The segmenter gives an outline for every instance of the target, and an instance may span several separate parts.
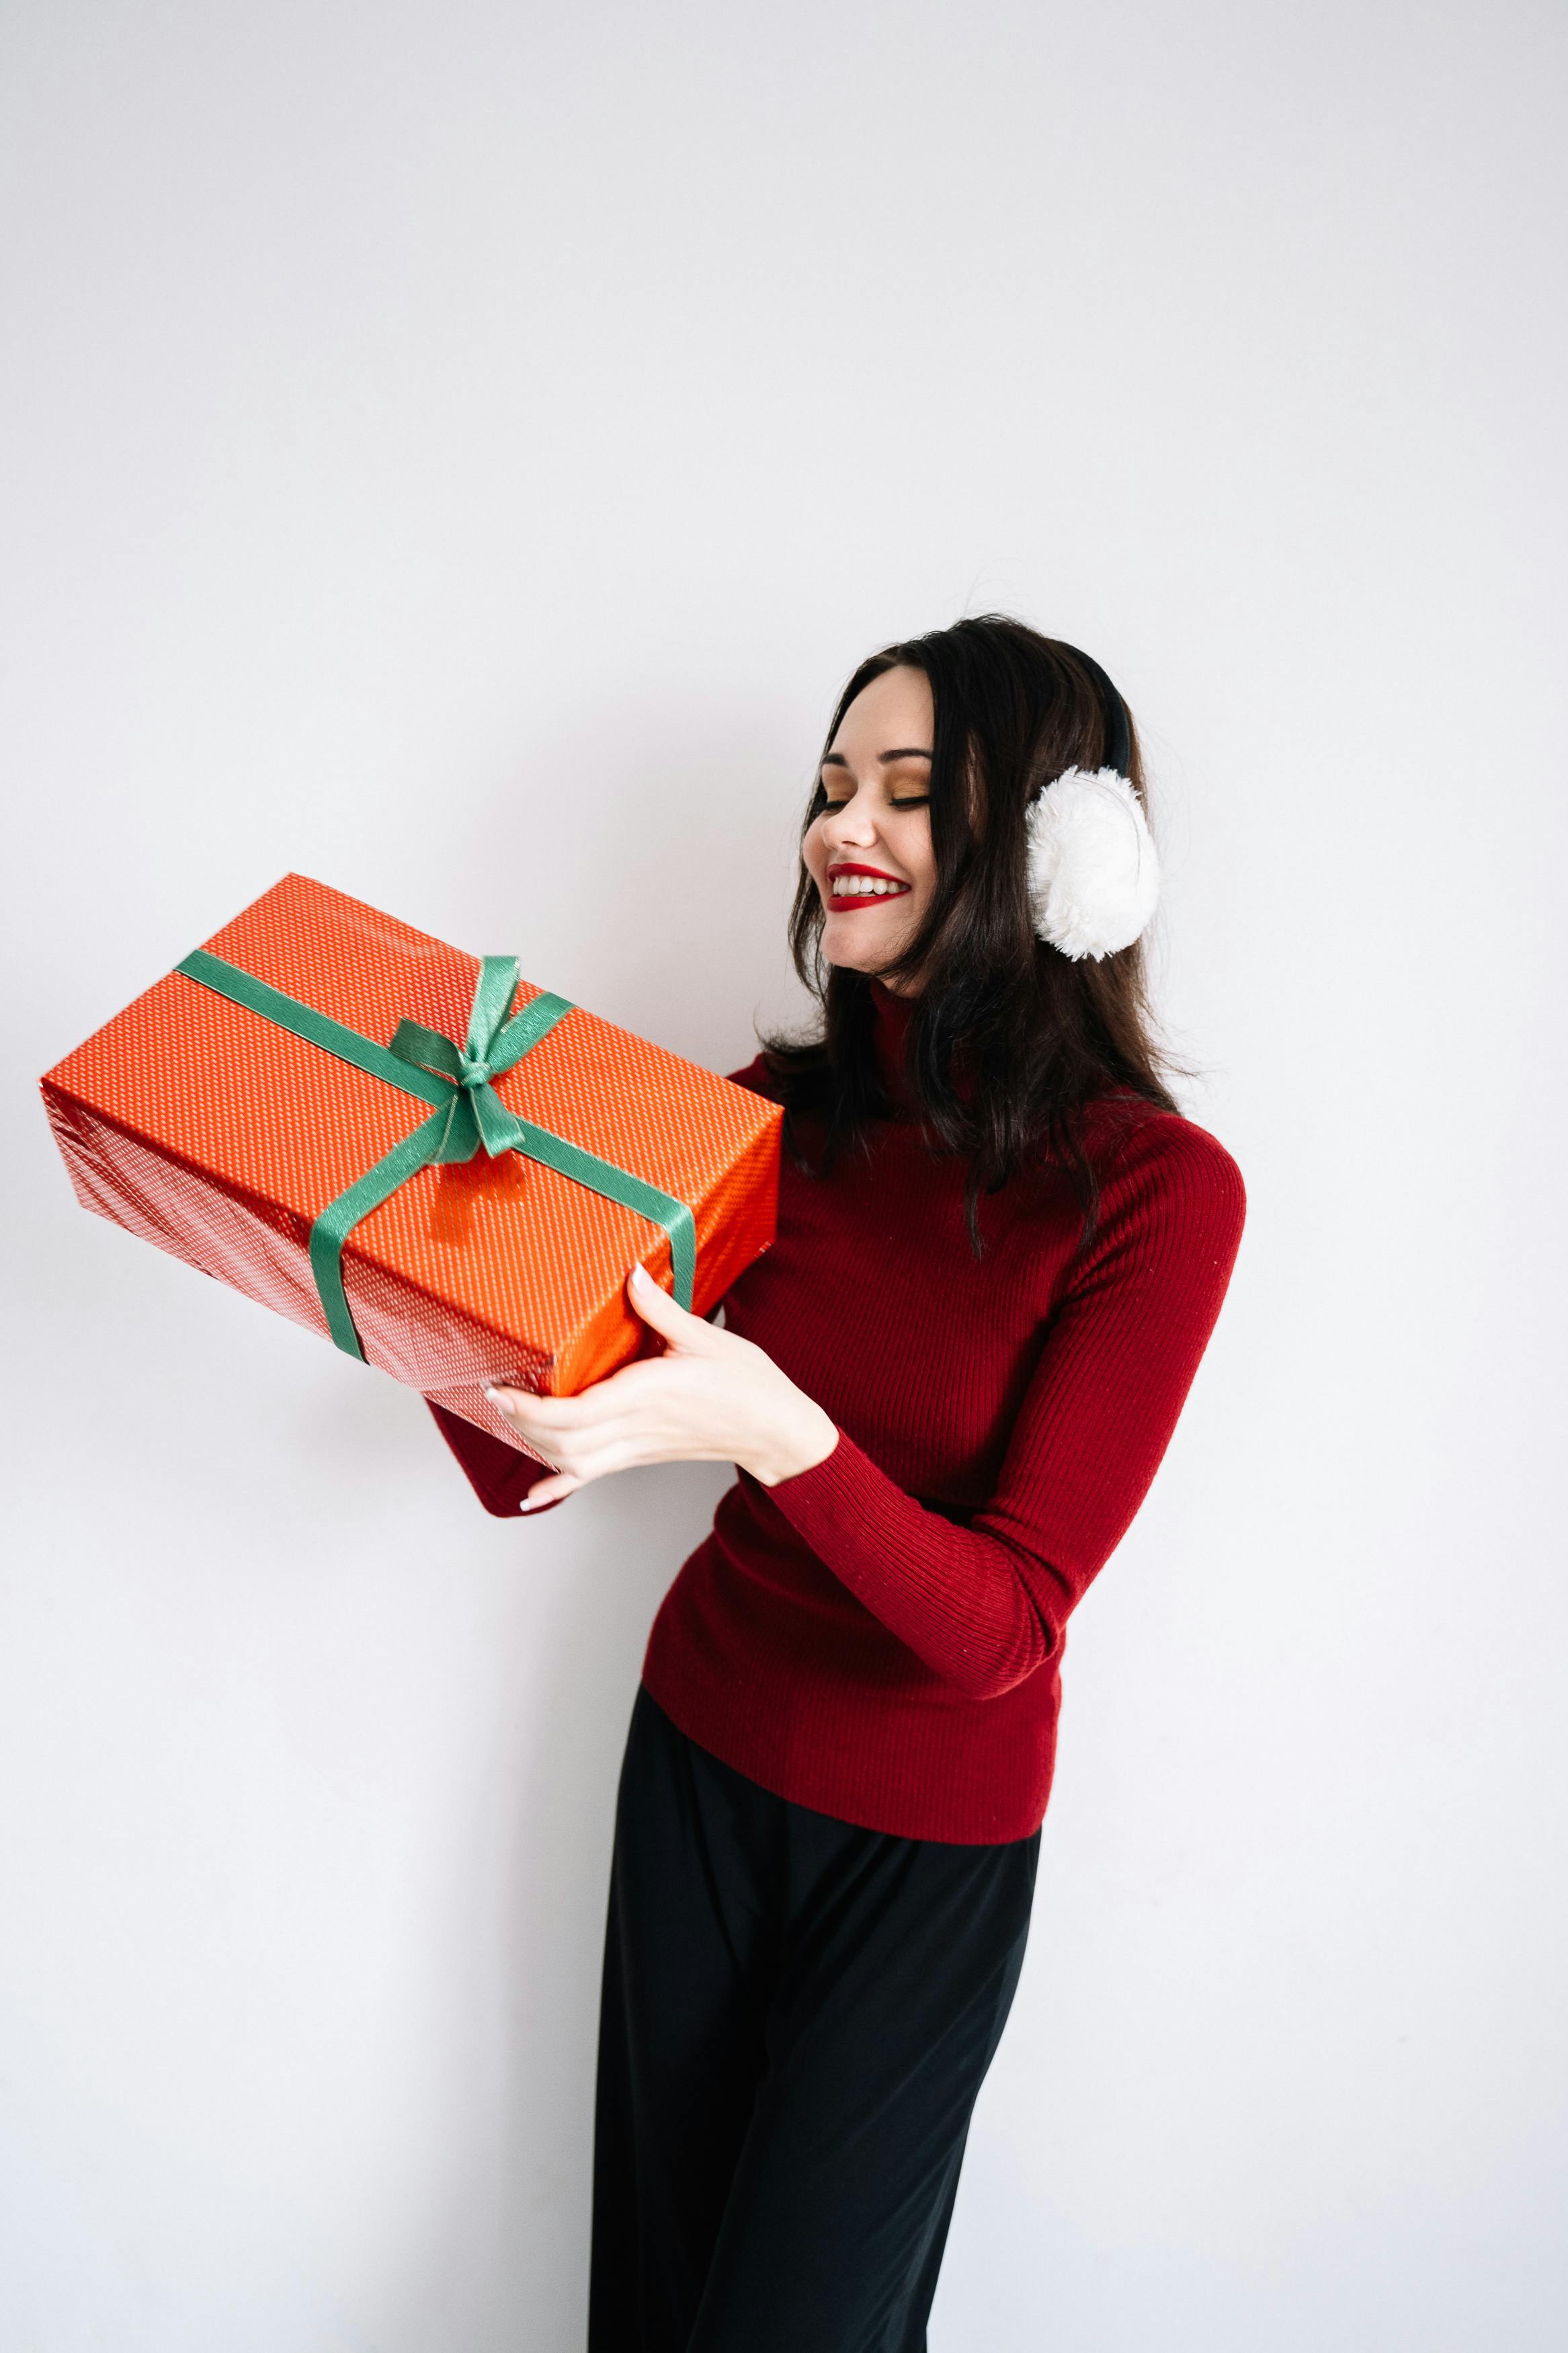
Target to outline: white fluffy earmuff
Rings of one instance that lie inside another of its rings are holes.
[[[1041,791],[1026,813],[1028,829],[1028,896],[1036,933],[1071,959],[1101,958],[1131,944],[1142,932],[1155,909],[1160,885],[1158,860],[1141,803],[1128,778],[1110,766],[1090,773],[1070,766]]]

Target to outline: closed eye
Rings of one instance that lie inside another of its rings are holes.
[[[903,808],[928,805],[930,797],[929,794],[916,797],[904,797],[892,799],[890,806],[899,808]],[[825,798],[823,805],[825,810],[836,809],[848,805],[849,796],[837,799]]]

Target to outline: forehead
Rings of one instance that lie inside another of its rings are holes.
[[[934,707],[929,680],[922,670],[900,665],[879,675],[862,689],[846,711],[829,747],[850,757],[863,755],[874,758],[879,752],[896,747],[931,748]]]

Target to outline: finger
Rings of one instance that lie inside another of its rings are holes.
[[[639,1315],[671,1344],[698,1353],[719,1336],[706,1321],[683,1308],[654,1281],[640,1263],[632,1268],[626,1286],[629,1302]]]
[[[531,1425],[525,1414],[513,1412],[503,1417],[523,1443],[555,1472],[568,1474],[583,1479],[598,1474],[601,1470],[617,1468],[635,1458],[640,1434],[639,1423],[634,1417],[617,1414],[591,1429],[568,1431],[538,1430]]]
[[[541,1460],[549,1461],[552,1468],[557,1467],[555,1460],[559,1443],[554,1436],[531,1425],[520,1411],[498,1397],[489,1400],[503,1421]]]
[[[576,1395],[566,1397],[543,1396],[531,1391],[492,1387],[485,1390],[486,1398],[514,1426],[530,1431],[554,1434],[595,1427],[603,1418],[606,1405],[597,1395],[607,1384],[597,1384]],[[614,1399],[608,1401],[611,1410],[620,1409]]]
[[[620,1444],[577,1454],[549,1466],[550,1475],[539,1482],[529,1493],[546,1500],[559,1493],[564,1493],[637,1463],[639,1457],[635,1449]]]
[[[555,1470],[580,1472],[584,1461],[600,1456],[606,1449],[620,1446],[636,1437],[637,1424],[632,1416],[619,1412],[604,1417],[591,1427],[574,1430],[552,1429],[538,1426],[524,1406],[511,1410],[502,1409],[502,1417],[525,1444]]]
[[[537,1482],[520,1500],[519,1511],[527,1512],[557,1501],[574,1493],[583,1482],[580,1479],[563,1473]]]
[[[618,1414],[650,1382],[668,1378],[668,1369],[662,1357],[637,1361],[571,1395],[554,1396],[503,1385],[491,1385],[485,1389],[485,1398],[515,1422],[526,1416],[541,1430],[597,1430],[611,1414]]]

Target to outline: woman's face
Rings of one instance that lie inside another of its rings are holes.
[[[825,905],[822,953],[829,964],[873,973],[902,949],[925,914],[936,881],[928,808],[934,704],[925,672],[900,665],[868,682],[847,709],[822,765],[821,776],[827,801],[805,832],[802,855]],[[912,984],[889,982],[889,987],[906,990]]]

